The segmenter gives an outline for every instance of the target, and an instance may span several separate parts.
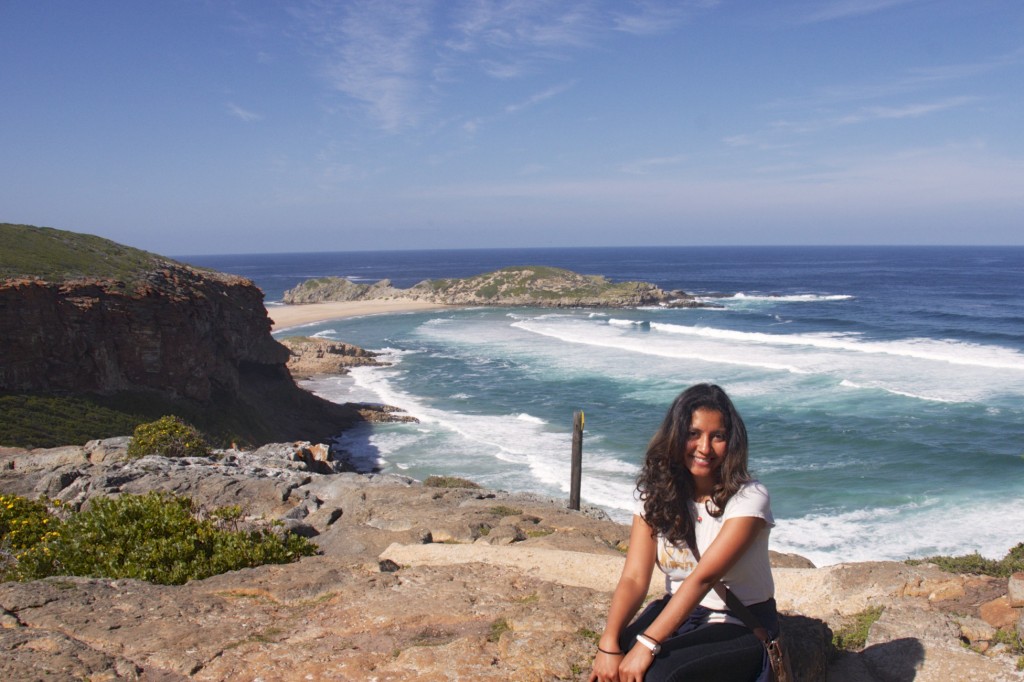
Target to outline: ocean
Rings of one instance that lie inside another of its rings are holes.
[[[585,411],[582,499],[627,523],[632,509],[634,479],[646,444],[675,395],[693,382],[717,382],[731,394],[749,428],[752,470],[769,488],[776,520],[771,548],[804,555],[818,565],[975,552],[997,559],[1024,538],[1024,247],[668,247],[354,252],[343,253],[181,256],[186,262],[248,277],[263,289],[271,315],[286,289],[309,277],[336,275],[367,283],[387,278],[402,288],[428,278],[468,276],[511,265],[550,265],[618,280],[642,280],[702,297],[711,307],[694,309],[566,310],[509,308],[459,309],[336,320],[278,332],[277,337],[300,334],[345,341],[384,353],[391,367],[354,369],[349,377],[312,380],[305,386],[330,400],[380,402],[401,406],[420,423],[367,426],[344,433],[338,442],[358,464],[421,479],[432,474],[458,475],[494,488],[568,498],[573,412]]]

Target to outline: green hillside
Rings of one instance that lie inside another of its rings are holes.
[[[100,237],[45,227],[0,223],[0,278],[23,277],[35,277],[51,281],[61,281],[79,278],[106,278],[128,282],[138,280],[146,273],[163,266],[172,261],[151,253],[122,245]]]

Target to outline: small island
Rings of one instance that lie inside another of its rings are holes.
[[[619,308],[657,305],[667,307],[701,307],[702,303],[682,290],[665,291],[653,284],[639,281],[613,282],[601,275],[584,275],[560,268],[545,266],[511,266],[491,272],[463,278],[425,280],[407,289],[397,288],[387,279],[371,284],[359,284],[338,276],[310,279],[285,292],[282,300],[287,304],[307,304],[331,302],[402,300],[421,301],[437,305],[534,307]]]

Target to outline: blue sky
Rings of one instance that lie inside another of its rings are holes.
[[[580,0],[253,1],[185,0],[0,0],[0,220],[88,232],[166,254],[515,246],[741,244],[1024,244],[1024,3],[1019,0],[616,1]]]

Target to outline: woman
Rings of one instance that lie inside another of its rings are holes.
[[[747,435],[743,421],[725,392],[716,385],[698,384],[678,395],[649,445],[637,485],[640,499],[633,520],[626,562],[614,595],[589,682],[645,682],[713,680],[751,682],[767,671],[763,643],[736,615],[731,613],[714,587],[721,580],[773,636],[778,628],[773,583],[768,556],[768,532],[774,524],[767,489],[749,476],[747,465]],[[665,573],[667,595],[649,605],[632,624],[626,625],[644,602],[655,564]],[[696,543],[699,560],[689,551],[688,536]]]

